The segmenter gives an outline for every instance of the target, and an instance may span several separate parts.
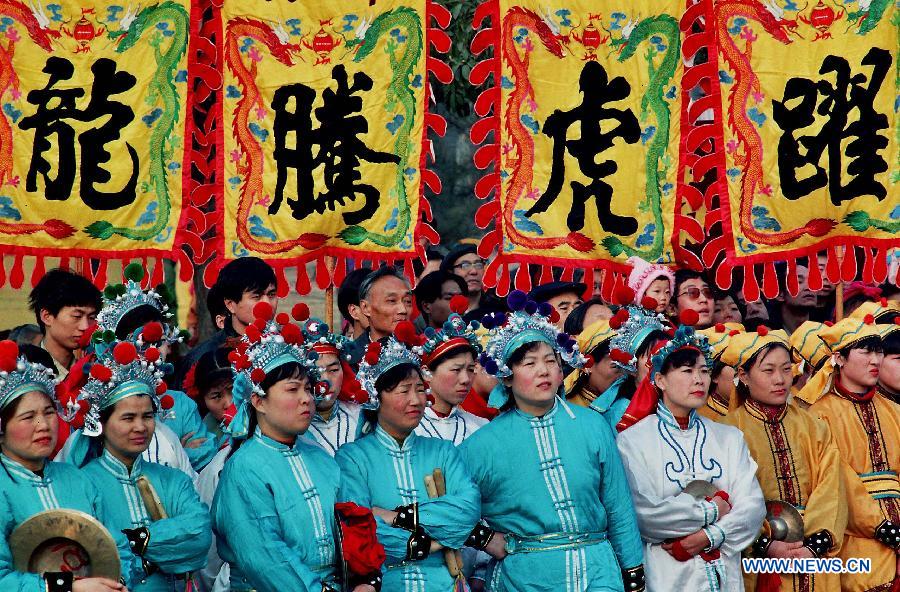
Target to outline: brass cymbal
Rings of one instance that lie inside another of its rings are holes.
[[[712,497],[719,489],[713,484],[707,481],[701,480],[695,480],[688,483],[681,492],[686,493],[699,500],[702,500],[708,497]]]
[[[804,536],[804,526],[803,519],[799,511],[789,503],[779,500],[768,500],[766,504],[767,513],[766,520],[773,540],[788,542],[795,542],[802,541]]]
[[[115,541],[107,529],[95,518],[83,512],[69,509],[57,509],[38,513],[16,527],[9,537],[9,546],[12,552],[15,569],[24,572],[37,573],[67,571],[80,576],[104,577],[117,581],[120,576],[119,554]]]

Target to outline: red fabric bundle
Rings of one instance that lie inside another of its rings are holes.
[[[371,510],[351,502],[335,504],[335,509],[343,536],[342,554],[349,571],[356,575],[366,575],[380,570],[386,559],[384,547],[378,540],[376,534],[376,523]]]

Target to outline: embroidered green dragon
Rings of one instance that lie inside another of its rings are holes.
[[[156,25],[164,22],[169,24],[168,30],[173,32],[166,49],[162,49],[162,37],[148,41],[153,45],[157,68],[149,84],[148,104],[160,103],[161,113],[154,126],[149,139],[149,180],[158,204],[154,223],[145,228],[140,229],[117,227],[105,220],[94,222],[84,229],[92,238],[105,239],[118,235],[133,240],[147,241],[153,239],[170,224],[171,200],[167,178],[166,160],[171,157],[174,147],[166,145],[173,141],[173,132],[179,116],[180,100],[174,84],[178,66],[186,50],[190,20],[184,7],[174,2],[166,1],[141,10],[129,24],[125,19],[119,23],[127,26],[124,30],[116,32],[110,31],[109,35],[114,38],[119,37],[116,52],[123,53],[134,47],[143,36],[158,31]]]

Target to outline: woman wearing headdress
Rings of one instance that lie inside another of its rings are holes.
[[[14,566],[12,550],[9,545],[9,537],[16,527],[38,513],[58,509],[78,510],[96,518],[106,525],[116,541],[120,555],[122,580],[130,584],[139,573],[139,563],[134,562],[125,535],[108,524],[98,490],[87,476],[71,465],[49,461],[56,443],[59,415],[62,410],[55,394],[56,382],[50,369],[26,360],[12,341],[2,341],[0,345],[0,464],[0,526],[0,589],[20,591],[73,592],[109,592],[125,590],[125,585],[108,579],[96,577],[76,580],[72,571],[37,574],[18,571]]]
[[[481,494],[482,516],[488,527],[478,527],[471,535],[468,545],[485,550],[500,562],[491,577],[490,590],[505,592],[536,590],[564,592],[604,590],[640,590],[644,589],[641,545],[633,508],[612,432],[608,424],[598,413],[564,402],[562,362],[578,368],[585,362],[575,341],[549,322],[550,306],[529,301],[523,292],[515,291],[507,298],[512,314],[484,319],[492,334],[481,360],[482,366],[501,380],[490,396],[490,403],[502,413],[462,444],[460,448]]]
[[[341,498],[371,507],[377,518],[377,533],[387,555],[384,578],[385,589],[394,592],[447,592],[461,579],[448,563],[456,556],[442,551],[461,548],[481,515],[478,493],[453,443],[437,438],[423,438],[414,433],[426,408],[427,373],[419,355],[421,343],[411,322],[400,322],[392,336],[369,345],[356,376],[370,397],[364,407],[375,415],[375,425],[372,432],[339,450],[335,457],[342,471]]]
[[[772,536],[778,529],[764,529],[752,547],[752,553],[758,557],[811,559],[837,555],[842,543],[847,520],[847,500],[841,475],[842,461],[827,425],[789,400],[794,377],[787,333],[759,327],[756,332],[743,333],[733,337],[722,355],[722,361],[735,369],[738,380],[731,401],[732,409],[721,422],[741,429],[757,467],[756,475],[769,506],[770,515],[777,517],[793,508],[803,517],[802,531],[795,533],[790,542]],[[814,574],[745,574],[745,583],[748,590],[798,592],[836,592],[840,590],[840,575],[823,573]]]
[[[353,342],[342,335],[332,333],[325,322],[312,317],[303,324],[304,339],[318,355],[316,363],[322,376],[329,384],[329,390],[324,396],[317,399],[315,412],[307,435],[319,443],[333,456],[340,447],[357,439],[362,433],[365,422],[362,416],[361,407],[357,399],[360,395],[361,387],[349,363],[353,357]]]
[[[871,571],[866,574],[841,574],[842,590],[857,592],[873,590],[888,590],[899,585],[897,569],[897,555],[900,550],[900,483],[897,476],[900,463],[900,409],[878,392],[879,369],[883,357],[882,342],[883,336],[899,329],[896,325],[878,325],[871,315],[862,320],[847,318],[821,330],[819,336],[831,353],[830,358],[797,395],[810,405],[809,412],[824,420],[830,428],[842,460],[849,507],[849,517],[840,556],[844,559],[863,557],[871,559]]]
[[[713,366],[711,370],[711,383],[710,394],[706,401],[706,405],[698,409],[698,413],[705,418],[715,421],[719,421],[727,415],[732,392],[734,388],[735,368],[722,361],[722,355],[733,337],[741,334],[744,330],[743,325],[736,323],[718,323],[714,326],[697,332],[706,336],[712,353]]]
[[[459,295],[451,299],[450,308],[454,311],[440,329],[426,328],[422,359],[432,376],[430,384],[433,401],[424,411],[424,416],[415,431],[418,436],[439,438],[459,445],[487,423],[487,419],[474,415],[461,407],[471,394],[477,370],[477,359],[482,350],[481,342],[474,332],[479,323],[467,324],[459,314],[465,312],[468,302],[466,297]],[[483,587],[490,558],[486,553],[467,547],[461,550],[464,575],[470,579],[470,585]]]
[[[183,588],[191,572],[204,566],[211,541],[211,533],[208,507],[199,498],[190,479],[179,470],[143,461],[142,455],[150,444],[158,415],[171,406],[162,377],[164,365],[159,351],[153,346],[140,353],[131,341],[112,342],[91,367],[90,377],[78,396],[79,411],[73,423],[92,443],[88,450],[93,458],[72,459],[99,489],[101,503],[111,526],[127,535],[131,553],[142,565],[144,573],[130,589],[143,592],[170,592]],[[160,505],[149,504],[145,492],[153,492]]]
[[[598,320],[587,327],[579,334],[576,340],[580,350],[594,362],[579,368],[574,368],[566,378],[564,383],[567,398],[571,403],[583,407],[589,407],[606,393],[609,389],[622,375],[622,371],[614,362],[610,356],[610,342],[616,333],[609,325],[608,320]]]
[[[172,299],[165,285],[143,290],[140,284],[144,276],[144,270],[138,263],[131,263],[124,270],[124,284],[113,284],[106,287],[103,293],[103,307],[97,316],[98,331],[94,335],[102,335],[108,342],[113,335],[117,340],[133,342],[139,350],[154,346],[160,351],[163,361],[167,358],[172,346],[180,342],[185,334],[172,324],[172,315],[169,304]],[[212,458],[218,449],[216,440],[203,423],[196,404],[189,396],[180,391],[171,390],[167,392],[174,404],[161,419],[178,436],[195,471],[200,471]],[[95,338],[95,351],[98,342]]]
[[[464,410],[461,406],[470,393],[474,382],[478,355],[481,351],[481,345],[472,327],[463,320],[458,311],[465,312],[466,298],[460,295],[458,300],[451,302],[451,309],[456,309],[438,331],[431,328],[425,329],[425,341],[423,345],[423,361],[433,377],[430,382],[433,403],[425,408],[423,418],[416,430],[419,436],[440,438],[459,445],[488,421]]]
[[[211,509],[219,556],[229,563],[231,591],[282,592],[286,591],[311,592],[341,590],[336,569],[335,505],[341,474],[333,458],[318,445],[301,437],[308,429],[315,406],[314,393],[322,397],[329,387],[321,381],[315,361],[317,354],[304,345],[302,329],[282,313],[275,319],[271,305],[262,301],[254,307],[255,322],[248,327],[231,359],[235,376],[233,390],[235,413],[227,428],[233,440],[231,457],[225,462]],[[353,592],[372,592],[379,589],[380,573],[377,566],[370,573],[353,575],[346,589]]]
[[[790,341],[793,364],[794,383],[791,393],[796,396],[803,389],[808,381],[821,369],[831,356],[831,352],[819,336],[821,331],[834,323],[821,323],[813,321],[806,321],[797,328],[790,336]],[[809,404],[795,396],[794,403],[804,409],[808,409]]]
[[[657,303],[652,297],[644,296],[639,306],[632,303],[636,295],[630,288],[623,286],[616,290],[615,299],[622,306],[609,321],[610,326],[616,333],[610,341],[610,358],[615,366],[621,370],[622,374],[604,393],[591,403],[591,408],[601,413],[615,431],[619,431],[621,423],[643,383],[645,390],[648,386],[647,380],[650,370],[650,356],[653,348],[660,342],[669,338],[667,320],[662,314],[654,312]]]
[[[686,590],[701,592],[742,591],[741,553],[757,536],[765,514],[765,504],[754,474],[756,466],[738,429],[701,418],[695,411],[705,405],[710,383],[711,354],[706,337],[695,332],[692,326],[681,325],[671,340],[660,346],[652,356],[651,382],[659,394],[656,409],[620,433],[617,442],[625,468],[643,540],[648,589],[653,591]],[[694,494],[694,488],[699,486],[702,493]]]
[[[226,414],[233,402],[232,397],[233,374],[228,356],[232,350],[224,347],[204,352],[193,366],[186,373],[183,382],[184,390],[196,403],[206,429],[219,449],[226,444],[228,438],[223,425]]]

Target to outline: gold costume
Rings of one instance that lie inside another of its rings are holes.
[[[805,540],[825,539],[822,533],[828,532],[832,544],[820,556],[837,556],[844,536],[848,515],[847,502],[841,472],[843,464],[827,424],[791,403],[780,407],[763,406],[749,398],[724,418],[721,422],[739,428],[743,433],[751,454],[758,466],[757,477],[766,500],[782,500],[796,507],[803,515]],[[840,574],[781,574],[781,592],[840,592]],[[746,591],[756,591],[756,574],[744,574]]]

